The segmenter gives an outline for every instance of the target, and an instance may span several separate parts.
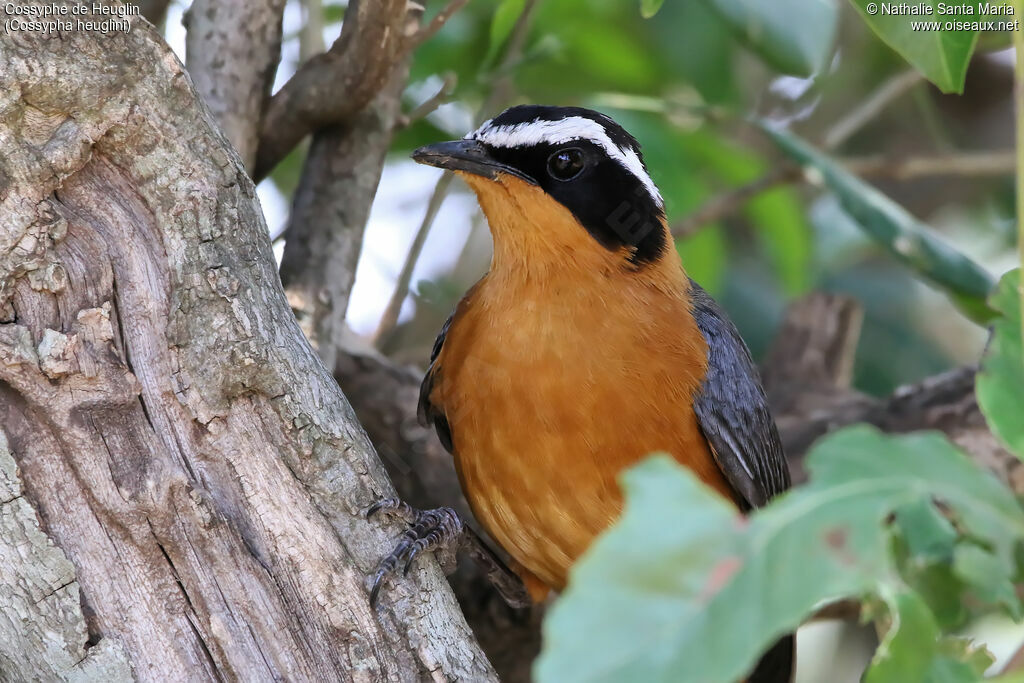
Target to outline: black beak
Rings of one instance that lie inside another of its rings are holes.
[[[436,143],[419,148],[412,153],[412,158],[419,163],[454,171],[460,171],[494,180],[501,174],[508,174],[519,178],[531,184],[538,184],[535,180],[517,169],[494,159],[483,144],[475,140],[464,139],[455,141]]]

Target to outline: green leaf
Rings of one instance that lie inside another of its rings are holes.
[[[938,15],[936,8],[941,4],[940,0],[926,0],[920,4],[932,7],[933,14],[929,16],[890,15],[882,10],[889,3],[871,2],[867,0],[851,0],[866,22],[880,39],[892,48],[945,93],[962,93],[967,68],[979,34],[978,30],[913,30],[916,21],[945,23],[948,18],[971,20],[971,17],[948,17]],[[874,15],[867,11],[869,4],[875,7]]]
[[[967,587],[954,573],[949,562],[931,561],[922,562],[912,556],[900,568],[901,575],[909,586],[928,604],[936,620],[942,628],[949,630],[964,627],[973,613],[964,602],[967,595]]]
[[[487,66],[492,64],[498,55],[500,50],[507,40],[517,20],[525,8],[525,0],[501,0],[494,12],[490,27],[490,34],[488,48],[483,64]]]
[[[768,63],[782,72],[802,76],[809,76],[821,70],[826,64],[830,55],[837,24],[838,14],[835,0],[707,0],[703,2],[715,11],[746,44]]]
[[[974,544],[964,543],[957,547],[954,556],[954,572],[972,588],[976,597],[989,604],[1000,604],[1006,606],[1015,618],[1020,619],[1020,602],[1013,584],[1013,579],[1016,566],[1013,558],[994,554]]]
[[[952,554],[957,535],[956,531],[947,519],[941,515],[931,501],[926,499],[916,501],[897,510],[896,519],[908,544],[910,553],[919,557],[933,557],[941,559],[947,558]]]
[[[664,2],[664,0],[641,0],[641,15],[647,19],[651,18],[657,14]]]
[[[329,25],[334,23],[343,22],[347,9],[347,4],[328,2],[323,4],[323,21],[324,25]]]
[[[864,677],[864,683],[904,683],[908,681],[927,681],[931,683],[975,683],[983,678],[984,673],[994,660],[985,647],[974,646],[968,639],[943,635],[927,604],[916,594],[903,588],[893,595],[887,595],[886,602],[890,625]]]
[[[938,499],[953,518],[955,527],[1003,558],[1014,557],[1014,547],[1024,536],[1024,513],[1010,492],[936,432],[889,437],[868,426],[845,429],[821,441],[806,459],[812,480],[744,519],[731,505],[666,456],[653,457],[623,474],[626,503],[622,519],[600,538],[573,569],[567,591],[550,612],[544,626],[544,649],[534,670],[539,683],[586,681],[728,681],[742,678],[771,643],[794,628],[824,600],[904,591],[890,550],[892,530],[888,521],[893,512],[918,501]]]
[[[864,678],[864,683],[903,683],[907,681],[924,681],[934,659],[940,634],[939,628],[927,604],[914,593],[904,592],[887,599],[891,625],[881,643]]]
[[[938,654],[924,679],[932,683],[975,683],[982,680],[985,673],[995,660],[994,656],[983,646],[975,644],[966,638],[946,636],[938,642]]]
[[[825,185],[835,193],[842,207],[872,239],[901,261],[949,293],[951,298],[965,314],[980,322],[988,321],[994,314],[985,301],[994,287],[994,279],[987,271],[938,236],[930,227],[914,218],[904,209],[873,187],[848,172],[830,158],[790,132],[761,126],[785,153],[802,165],[816,169],[821,175]]]
[[[994,321],[994,332],[983,358],[976,382],[976,392],[979,404],[991,430],[1019,457],[1024,458],[1024,420],[1020,419],[1024,407],[1024,353],[1022,343],[1021,303],[1024,295],[1021,285],[1020,269],[1005,274],[991,300],[991,306],[1002,315]]]
[[[901,508],[896,512],[896,525],[899,532],[894,539],[893,550],[899,571],[905,583],[913,589],[928,605],[935,619],[942,628],[951,629],[961,627],[969,617],[969,612],[962,601],[966,588],[965,583],[954,573],[952,565],[958,537],[955,529],[948,519],[942,515],[931,500],[921,499]]]

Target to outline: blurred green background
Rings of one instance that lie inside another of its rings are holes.
[[[824,70],[807,79],[783,75],[749,48],[721,16],[701,2],[667,2],[653,19],[643,19],[636,2],[547,0],[536,5],[521,57],[498,68],[502,42],[524,2],[471,2],[415,54],[407,97],[410,108],[434,93],[445,73],[457,76],[450,103],[397,135],[389,165],[404,163],[416,146],[465,134],[499,81],[509,81],[504,105],[526,102],[590,106],[612,115],[641,141],[648,167],[665,197],[670,222],[679,221],[723,192],[758,178],[785,163],[785,157],[745,120],[752,116],[787,122],[806,140],[817,141],[891,77],[909,69],[905,61],[874,35],[850,4],[838,3],[838,27]],[[766,191],[733,213],[707,225],[677,244],[688,271],[723,303],[758,357],[771,341],[787,302],[813,289],[854,295],[867,309],[855,375],[855,386],[873,395],[976,358],[984,341],[983,330],[963,317],[950,302],[868,239],[828,192],[799,181]],[[837,158],[880,156],[890,159],[1012,149],[1012,67],[1004,35],[984,35],[971,64],[963,95],[944,95],[923,79],[906,90],[832,154]],[[1013,265],[1012,173],[983,175],[937,174],[911,180],[878,180],[876,186],[996,276]],[[386,342],[386,350],[404,360],[421,360],[440,324],[461,292],[487,268],[487,247],[468,248],[452,239],[439,219],[430,238],[436,248],[449,250],[456,263],[447,271],[413,282],[414,308],[407,303],[400,328]],[[296,183],[301,155],[295,154],[271,178],[286,198]],[[795,38],[831,30],[795,13],[789,20]],[[404,207],[409,239],[423,216],[425,195]],[[327,4],[326,16],[340,16],[342,9]],[[394,252],[405,257],[398,240]]]
[[[786,124],[804,139],[821,145],[831,129],[893,78],[911,69],[905,60],[876,36],[851,2],[822,3],[838,14],[833,22],[806,8],[818,3],[768,2],[781,20],[770,29],[791,45],[810,42],[826,48],[822,66],[807,78],[784,74],[788,56],[763,45],[754,51],[745,37],[722,14],[723,1],[667,2],[653,18],[643,18],[637,0],[541,0],[534,7],[520,55],[502,59],[524,0],[473,0],[416,52],[405,98],[409,110],[433,96],[447,74],[458,81],[446,105],[397,134],[371,220],[350,311],[350,322],[359,333],[371,334],[425,210],[437,173],[411,165],[407,156],[418,145],[463,135],[485,117],[520,102],[590,106],[612,115],[641,141],[649,170],[665,197],[670,222],[678,222],[723,193],[777,170],[788,160],[771,141],[747,122],[753,117]],[[866,315],[855,371],[855,386],[874,395],[977,358],[985,339],[984,330],[964,317],[950,300],[868,238],[827,190],[799,179],[772,188],[677,243],[688,271],[723,303],[758,358],[771,342],[787,303],[812,289],[848,293],[864,304]],[[923,78],[904,90],[829,155],[836,159],[899,159],[1007,152],[1012,149],[1012,54],[1006,33],[982,33],[961,95],[945,95]],[[996,277],[1014,265],[1012,171],[933,173],[911,179],[871,177],[867,180]],[[457,182],[430,236],[397,329],[381,343],[397,359],[422,362],[443,319],[459,296],[488,267],[488,236],[465,187]],[[311,12],[323,18],[322,41],[329,45],[337,36],[345,4],[295,0],[286,8],[284,58],[276,80],[281,85],[312,47],[303,29]],[[272,228],[281,223],[301,168],[303,148],[293,153],[259,189]],[[180,4],[168,17],[166,31],[172,46],[180,41]],[[427,15],[440,10],[440,3],[429,3]],[[472,227],[451,229],[456,220]]]

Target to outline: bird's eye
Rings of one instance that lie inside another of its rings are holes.
[[[551,155],[548,160],[548,170],[552,177],[564,181],[570,180],[578,175],[582,170],[584,166],[584,160],[582,151],[577,148],[567,148],[558,151]]]

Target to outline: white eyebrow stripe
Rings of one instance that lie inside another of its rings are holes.
[[[574,116],[556,120],[539,120],[504,126],[492,126],[492,121],[488,120],[478,129],[466,135],[466,139],[475,139],[494,147],[509,148],[542,144],[560,144],[574,140],[587,140],[603,148],[605,152],[639,180],[659,206],[663,206],[663,200],[657,188],[645,170],[643,164],[635,151],[627,147],[621,147],[614,144],[601,124],[586,117]]]

